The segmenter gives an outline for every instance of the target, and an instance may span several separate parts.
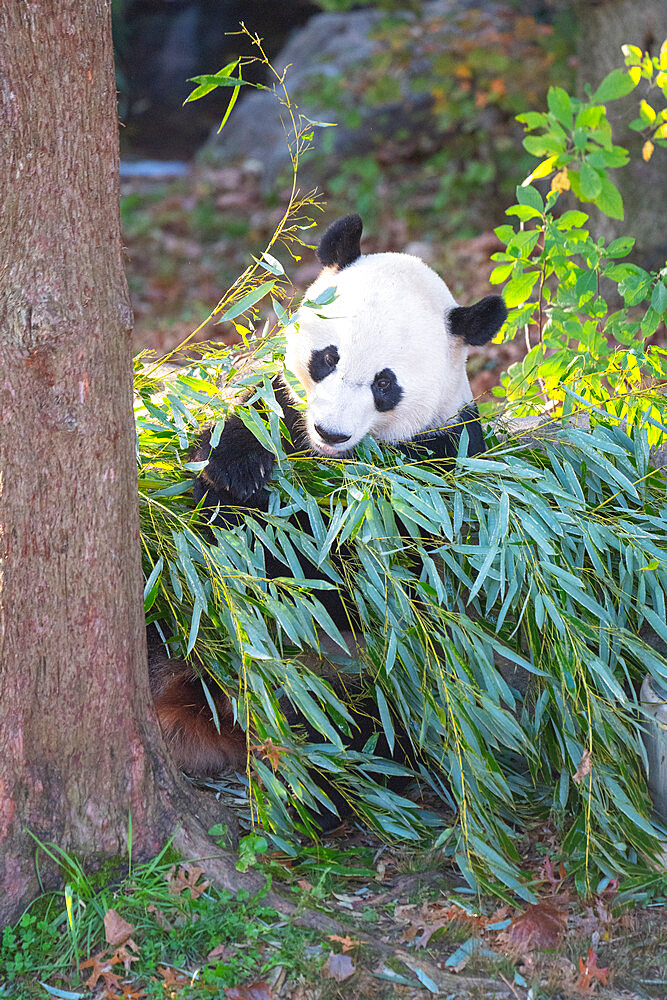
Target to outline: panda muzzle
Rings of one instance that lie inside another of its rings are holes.
[[[336,445],[343,444],[351,439],[349,434],[333,432],[327,430],[318,424],[314,424],[314,429],[325,444],[332,445]]]

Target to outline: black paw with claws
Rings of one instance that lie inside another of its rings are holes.
[[[211,450],[210,445],[211,429],[205,431],[195,452],[195,460],[202,461],[209,459],[209,463],[195,481],[193,489],[196,503],[206,495],[205,506],[210,508],[218,505],[233,505],[240,502],[257,506],[264,487],[272,475],[276,460],[274,455],[262,447],[254,436],[236,415],[227,420],[218,444]]]

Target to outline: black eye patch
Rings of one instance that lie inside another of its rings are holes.
[[[319,350],[312,351],[309,363],[309,373],[314,382],[320,382],[335,369],[339,361],[339,354],[337,349],[333,344],[327,347]]]
[[[387,412],[395,408],[398,404],[403,395],[403,391],[396,378],[395,374],[392,370],[387,368],[377,373],[371,386],[375,407],[380,412]]]

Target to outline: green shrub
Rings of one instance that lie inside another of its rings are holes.
[[[657,272],[648,272],[634,263],[624,262],[636,242],[631,236],[622,236],[607,244],[590,236],[587,214],[577,208],[561,211],[561,197],[567,191],[614,219],[623,219],[623,201],[610,173],[628,163],[628,151],[614,143],[605,105],[630,93],[643,79],[647,98],[667,98],[667,42],[653,59],[631,46],[624,46],[628,70],[614,69],[588,98],[576,100],[559,87],[549,88],[547,112],[530,112],[517,116],[529,133],[523,146],[542,161],[516,191],[517,203],[506,210],[511,222],[495,229],[506,249],[492,257],[498,263],[490,278],[492,283],[506,282],[502,293],[511,312],[501,337],[510,339],[523,330],[528,350],[524,359],[510,368],[497,391],[517,414],[571,412],[573,407],[589,404],[619,419],[634,424],[645,414],[659,421],[665,398],[659,384],[666,379],[665,349],[647,343],[667,314],[667,265]],[[642,97],[639,117],[632,126],[645,132],[644,157],[649,159],[655,145],[667,147],[667,109],[656,110]],[[553,175],[548,193],[543,197],[532,182]],[[649,433],[651,444],[658,444],[663,432],[657,425]],[[605,283],[612,286],[614,293],[601,294]],[[620,309],[608,304],[616,298],[624,303]]]

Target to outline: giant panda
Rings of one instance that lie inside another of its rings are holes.
[[[304,303],[325,302],[315,308],[304,304],[287,330],[285,364],[303,386],[307,403],[305,411],[295,407],[297,400],[286,380],[279,376],[273,385],[291,440],[285,448],[326,458],[349,455],[367,435],[411,453],[425,448],[434,459],[450,460],[457,455],[463,428],[467,430],[469,456],[486,450],[478,412],[465,371],[469,346],[488,343],[505,322],[506,308],[501,297],[491,295],[468,307],[458,305],[444,281],[419,258],[401,253],[361,254],[362,221],[358,215],[350,215],[329,226],[316,251],[323,270],[305,293]],[[231,706],[221,693],[218,697],[219,732],[192,665],[166,658],[155,643],[150,651],[151,681],[158,717],[175,762],[193,774],[211,773],[246,761],[246,735],[233,724]],[[210,448],[211,430],[205,431],[195,451],[195,460],[209,462],[194,482],[194,501],[217,513],[217,524],[232,525],[243,519],[243,511],[268,510],[268,485],[276,461],[235,414],[228,418],[217,446]],[[337,625],[344,628],[351,614],[344,595],[324,591],[322,598]],[[267,575],[284,577],[290,570],[267,551]],[[319,571],[306,564],[303,577],[317,577]]]

